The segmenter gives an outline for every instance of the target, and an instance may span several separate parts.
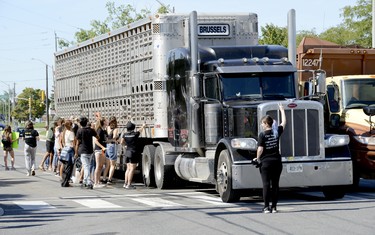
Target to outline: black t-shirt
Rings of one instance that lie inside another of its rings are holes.
[[[99,137],[99,140],[98,140],[101,145],[105,147],[106,147],[106,140],[107,134],[106,130],[100,129],[99,130],[98,128],[97,133]],[[100,148],[99,146],[95,144],[95,150],[101,150],[101,146]]]
[[[93,152],[93,137],[96,137],[97,135],[96,131],[90,127],[84,127],[77,130],[77,139],[79,143],[78,152],[80,154],[92,154]]]
[[[36,137],[40,135],[39,134],[36,130],[32,129],[25,129],[24,136],[25,143],[31,147],[33,147],[33,148],[37,146],[37,142]]]
[[[140,136],[140,132],[136,131],[138,132],[130,131],[132,132],[127,132],[123,134],[122,138],[124,138],[127,148],[127,150],[132,151],[136,151],[136,142],[139,136]]]
[[[261,161],[268,160],[281,160],[281,156],[279,152],[279,138],[283,132],[283,128],[282,126],[278,126],[278,137],[275,137],[272,130],[268,130],[260,133],[259,135],[258,142],[258,146],[262,146],[263,148],[263,152],[261,156]]]

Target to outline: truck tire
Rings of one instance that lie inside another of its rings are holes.
[[[154,175],[156,187],[159,189],[163,189],[170,188],[173,186],[173,181],[175,178],[173,174],[174,172],[174,166],[164,165],[163,160],[163,156],[164,154],[161,147],[159,146],[158,146],[155,151],[154,164]]]
[[[154,187],[156,186],[155,182],[154,173],[154,160],[155,150],[155,146],[151,145],[146,145],[144,148],[142,158],[142,171],[143,183],[144,183],[146,187]]]
[[[347,187],[345,186],[327,186],[322,188],[322,191],[325,197],[325,199],[330,200],[341,199],[345,196]]]
[[[234,202],[239,201],[240,197],[240,193],[232,188],[232,161],[229,154],[228,150],[222,150],[219,156],[217,168],[217,176],[216,185],[217,191],[218,191],[223,202]]]

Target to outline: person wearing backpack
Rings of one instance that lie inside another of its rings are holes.
[[[14,152],[12,146],[12,142],[15,140],[12,140],[12,134],[11,127],[8,125],[7,125],[4,130],[3,134],[2,135],[2,141],[4,153],[4,156],[5,170],[9,170],[7,157],[9,152],[9,154],[11,157],[11,169],[14,170],[15,170],[14,165],[15,160],[14,156]]]

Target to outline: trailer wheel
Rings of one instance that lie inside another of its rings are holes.
[[[156,186],[155,182],[154,173],[154,160],[155,150],[155,146],[151,145],[146,145],[144,148],[142,158],[142,173],[143,181],[146,187],[154,187]]]
[[[234,202],[239,201],[240,197],[240,196],[239,192],[233,189],[232,186],[232,163],[228,150],[224,150],[220,153],[217,168],[217,173],[216,188],[217,188],[221,198],[223,202]]]
[[[164,189],[172,187],[172,183],[174,179],[173,172],[174,174],[174,166],[164,165],[163,160],[163,154],[164,154],[161,147],[159,146],[158,146],[155,151],[154,168],[155,183],[158,189]]]
[[[327,200],[331,200],[340,199],[344,197],[346,193],[346,186],[331,186],[329,187],[323,187],[323,189],[322,190],[324,195]]]

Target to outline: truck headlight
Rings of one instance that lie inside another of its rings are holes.
[[[348,135],[327,135],[325,139],[325,148],[329,148],[343,146],[348,145],[350,140]]]
[[[257,141],[255,139],[251,138],[236,138],[231,140],[231,146],[236,149],[254,150],[258,149],[257,148]]]
[[[369,145],[375,145],[375,138],[373,137],[368,137],[358,136],[354,136],[354,139],[360,143],[362,144]]]

